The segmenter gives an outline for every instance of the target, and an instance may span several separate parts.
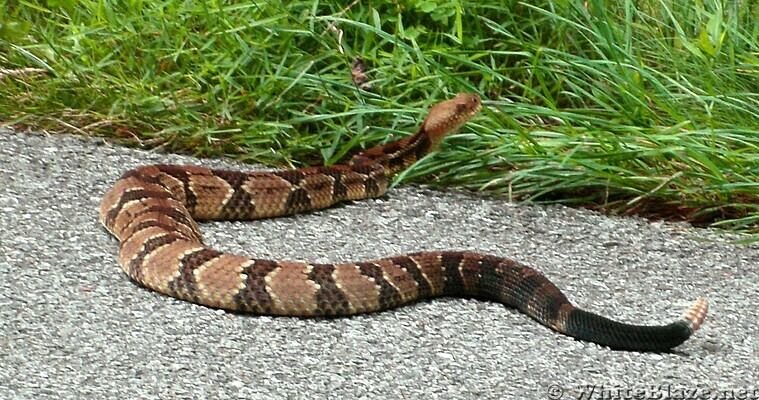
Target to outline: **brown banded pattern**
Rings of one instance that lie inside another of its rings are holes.
[[[699,298],[677,321],[661,326],[642,326],[625,324],[576,308],[557,287],[537,271],[507,258],[470,252],[423,252],[355,263],[321,264],[258,259],[223,253],[205,246],[196,220],[255,219],[280,216],[328,207],[338,202],[381,196],[387,190],[388,179],[438,147],[442,139],[478,113],[481,107],[480,97],[473,94],[460,94],[433,107],[415,135],[368,150],[353,157],[348,164],[271,172],[241,172],[169,165],[146,166],[126,172],[106,194],[100,206],[100,221],[120,242],[119,262],[129,277],[140,284],[167,295],[211,307],[262,314],[308,317],[349,315],[387,309],[420,299],[442,296],[473,297],[497,301],[516,308],[548,327],[570,336],[618,349],[646,351],[665,351],[682,343],[702,324],[708,309],[707,302]]]

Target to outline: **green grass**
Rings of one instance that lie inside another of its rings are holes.
[[[406,0],[389,2],[288,1],[220,2],[49,0],[45,2],[0,1],[0,67],[10,70],[36,67],[46,72],[3,77],[0,83],[0,124],[104,136],[137,145],[204,156],[228,156],[250,162],[294,166],[344,162],[352,153],[412,133],[429,106],[459,91],[477,92],[487,99],[485,112],[447,142],[442,150],[403,175],[404,181],[425,181],[508,194],[512,199],[562,203],[598,209],[611,214],[634,214],[724,227],[736,231],[759,232],[759,41],[759,2],[751,0],[714,1],[670,0],[503,2]],[[351,61],[358,54],[366,60],[373,89],[360,91],[350,80]]]

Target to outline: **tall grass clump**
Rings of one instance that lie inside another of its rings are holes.
[[[748,0],[537,1],[533,2],[502,2],[410,0],[391,2],[290,1],[286,2],[210,2],[51,0],[39,2],[0,1],[0,115],[3,124],[110,137],[138,145],[205,156],[229,156],[244,160],[291,166],[343,162],[351,153],[411,133],[430,105],[458,91],[475,91],[487,99],[485,113],[447,142],[444,151],[428,158],[402,176],[404,180],[420,180],[434,174],[436,182],[507,194],[513,199],[572,204],[616,214],[636,214],[720,226],[742,231],[759,232],[759,72],[759,3]],[[371,88],[360,89],[351,81],[351,63],[356,55],[366,60]]]

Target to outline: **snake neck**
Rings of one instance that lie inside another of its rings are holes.
[[[397,141],[391,142],[383,146],[375,147],[358,154],[351,159],[350,165],[362,165],[370,163],[378,164],[383,166],[388,176],[392,176],[408,168],[425,155],[437,149],[440,143],[434,143],[431,139],[430,135],[426,133],[423,126],[417,134]]]
[[[442,102],[432,107],[415,135],[392,142],[385,145],[375,147],[358,154],[351,159],[350,165],[360,165],[371,163],[382,165],[385,169],[388,176],[394,175],[406,169],[426,155],[438,149],[444,137],[453,132],[477,114],[482,108],[481,98],[476,94],[460,93],[453,98]]]

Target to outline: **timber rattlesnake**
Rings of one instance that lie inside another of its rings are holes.
[[[126,172],[106,194],[100,207],[100,222],[121,241],[119,260],[124,271],[136,282],[164,294],[211,307],[256,313],[305,317],[322,316],[341,316],[387,309],[419,299],[440,296],[464,296],[494,300],[515,307],[548,327],[570,336],[619,349],[646,351],[664,351],[681,344],[700,326],[707,312],[707,302],[700,298],[675,322],[662,326],[638,326],[620,323],[573,306],[555,285],[537,271],[507,258],[468,252],[426,252],[402,255],[373,261],[326,264],[255,259],[221,252],[205,246],[195,220],[252,219],[280,216],[328,207],[338,202],[381,196],[386,191],[389,177],[405,169],[439,145],[444,136],[461,126],[481,110],[481,99],[475,94],[460,94],[433,107],[415,135],[367,150],[353,157],[349,164],[267,172],[236,172],[184,166],[159,165],[142,167]]]

